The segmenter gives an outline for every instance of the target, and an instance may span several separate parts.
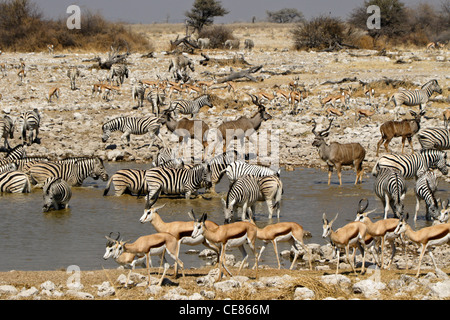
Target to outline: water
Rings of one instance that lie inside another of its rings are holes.
[[[154,228],[150,223],[142,224],[138,221],[144,210],[144,199],[126,195],[115,198],[113,186],[108,197],[102,196],[106,182],[87,178],[82,188],[73,188],[73,195],[69,205],[70,209],[42,213],[42,189],[36,189],[30,194],[4,194],[0,196],[1,219],[0,226],[1,242],[0,257],[0,271],[17,270],[54,270],[66,268],[71,265],[77,265],[82,270],[91,270],[105,268],[114,268],[119,266],[111,259],[105,261],[102,257],[104,253],[106,240],[104,236],[112,232],[120,232],[124,239],[133,241],[142,235],[154,233]],[[381,219],[383,210],[380,200],[373,193],[373,178],[367,174],[362,185],[354,186],[355,171],[343,171],[343,186],[338,185],[336,175],[332,176],[332,186],[327,186],[327,173],[321,170],[306,168],[299,168],[291,172],[282,171],[282,179],[284,186],[280,221],[295,221],[312,233],[312,238],[307,239],[307,243],[327,244],[326,240],[322,238],[322,215],[324,211],[331,220],[339,212],[339,216],[335,223],[334,229],[354,220],[359,200],[365,197],[370,201],[368,210],[377,209],[376,213],[371,214],[372,219]],[[167,203],[159,213],[164,221],[189,220],[187,213],[192,207],[197,215],[207,211],[209,219],[219,224],[224,222],[220,197],[214,197],[210,200],[200,199],[189,200],[160,198],[157,205]],[[206,265],[206,260],[200,259],[197,254],[185,254],[188,249],[204,250],[204,246],[192,246],[183,245],[179,255],[187,268]],[[275,217],[269,221],[265,202],[258,202],[256,220],[259,227],[279,221]],[[121,163],[107,163],[106,168],[110,175],[122,168],[146,168],[145,164]],[[408,181],[408,190],[405,207],[411,216],[414,212],[415,202],[412,181]],[[275,267],[277,264],[270,244],[263,254],[262,263]],[[449,184],[440,180],[437,195],[443,199],[447,198]],[[228,182],[225,177],[215,189],[223,198],[228,188]],[[422,219],[417,222],[417,229],[430,224]],[[287,244],[279,243],[279,251],[290,248]],[[232,250],[237,259],[242,259],[239,250]],[[421,208],[422,217],[426,206],[423,202]],[[284,260],[283,267],[289,267],[290,263]],[[157,258],[153,258],[154,263],[158,262]]]

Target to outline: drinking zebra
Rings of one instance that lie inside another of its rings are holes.
[[[193,100],[184,100],[182,99],[173,101],[170,105],[169,109],[167,109],[167,112],[174,112],[175,116],[178,111],[183,114],[191,114],[191,118],[195,118],[198,113],[203,106],[207,106],[212,108],[213,106],[210,100],[210,96],[206,94],[199,97]]]
[[[430,128],[422,130],[418,134],[418,140],[421,145],[422,149],[426,149],[445,150],[450,149],[450,136],[448,128]]]
[[[37,137],[39,133],[40,120],[40,116],[38,110],[36,108],[31,111],[29,111],[25,112],[20,115],[20,118],[23,123],[22,128],[22,138],[23,142],[29,144],[27,145],[31,145],[34,141],[37,141]]]
[[[71,186],[81,186],[83,182],[87,177],[91,177],[96,180],[100,177],[104,181],[108,181],[108,175],[104,167],[103,162],[100,158],[96,157],[88,158],[74,162],[57,163],[53,162],[40,162],[35,164],[28,170],[31,178],[31,182],[39,186],[43,185],[45,181],[48,177],[57,177],[63,179]]]
[[[251,175],[260,177],[265,176],[275,175],[279,177],[280,175],[280,170],[276,171],[268,167],[259,165],[249,164],[243,161],[238,161],[231,162],[224,170],[230,182],[230,184],[236,181],[237,179],[246,175]]]
[[[237,160],[238,154],[236,150],[231,150],[219,155],[214,157],[210,160],[208,162],[210,166],[211,170],[211,182],[212,184],[208,191],[215,194],[216,193],[215,188],[216,184],[218,184],[225,173],[225,170],[229,164],[230,164]]]
[[[67,76],[70,80],[71,90],[76,90],[76,78],[80,76],[80,72],[76,66],[70,66],[67,72]]]
[[[115,196],[120,196],[125,193],[134,194],[148,194],[148,189],[147,184],[145,178],[146,170],[132,169],[121,169],[111,176],[107,183],[106,187],[104,191],[103,196],[107,195],[109,191],[111,183],[115,184],[114,185],[115,191]]]
[[[52,177],[48,177],[45,181],[43,188],[43,212],[48,212],[52,208],[55,210],[59,210],[64,209],[68,207],[68,203],[72,196],[72,192],[71,188],[68,183],[64,180],[60,178]]]
[[[0,138],[4,138],[4,147],[6,150],[10,150],[10,146],[8,142],[7,138],[13,139],[14,133],[14,122],[13,120],[10,116],[6,115],[2,118],[0,118]]]
[[[28,177],[25,173],[18,171],[7,171],[0,174],[0,192],[15,193],[27,193],[31,192],[31,186],[30,181]]]
[[[246,175],[238,179],[231,185],[227,194],[226,200],[222,198],[225,222],[226,224],[231,223],[233,218],[233,214],[237,211],[238,207],[242,207],[242,212],[241,219],[245,221],[247,213],[250,218],[252,218],[255,212],[256,203],[259,198],[261,194],[260,189],[258,182],[258,177],[250,175]]]
[[[427,220],[436,219],[440,216],[440,209],[437,201],[434,194],[437,189],[437,178],[435,173],[433,170],[429,170],[417,179],[415,186],[415,191],[416,203],[414,221],[418,220],[417,219],[417,215],[420,207],[420,201],[424,200],[426,204],[426,214],[425,216]]]
[[[137,100],[138,101],[138,105],[135,107],[133,107],[133,109],[137,109],[141,107],[143,107],[143,103],[147,86],[140,81],[135,81],[132,88],[132,95],[133,101]]]
[[[111,132],[118,131],[122,132],[121,140],[124,141],[126,138],[127,145],[130,146],[130,134],[141,135],[149,133],[152,139],[149,148],[151,148],[153,144],[153,137],[157,136],[156,137],[165,145],[164,141],[160,135],[159,131],[162,125],[158,121],[159,119],[153,116],[141,117],[133,117],[123,116],[112,119],[106,122],[102,127],[103,134],[102,141],[106,142],[110,136]]]
[[[411,155],[409,154],[393,154],[385,155],[379,158],[372,171],[372,175],[376,176],[381,167],[386,167],[398,170],[403,175],[405,179],[410,179],[414,177],[418,177],[425,173],[429,169],[439,169],[446,176],[448,172],[447,163],[447,156],[446,152],[435,150],[422,150]]]
[[[203,187],[211,187],[211,175],[210,166],[205,163],[201,164],[198,164],[191,168],[176,168],[160,167],[148,169],[145,176],[149,192],[146,197],[146,209],[149,209],[157,200],[161,192],[168,194],[185,194],[185,198],[189,199],[192,193]]]
[[[396,217],[400,218],[403,213],[404,204],[403,203],[406,194],[407,188],[405,179],[401,173],[394,169],[388,168],[381,168],[378,173],[375,180],[374,184],[374,188],[375,194],[379,197],[383,204],[384,210],[384,219],[386,219],[390,207]]]
[[[396,109],[396,117],[397,119],[398,111],[399,107],[403,104],[409,106],[413,106],[420,105],[420,111],[426,106],[426,104],[433,93],[436,92],[440,94],[442,93],[442,89],[439,85],[437,80],[434,79],[429,81],[422,86],[421,89],[412,90],[402,89],[392,95],[389,100],[394,102]]]
[[[116,85],[118,86],[123,84],[125,76],[127,79],[129,75],[129,72],[128,67],[124,64],[113,64],[111,68],[110,78],[111,82],[116,78]]]

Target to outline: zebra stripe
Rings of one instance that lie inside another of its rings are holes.
[[[18,171],[9,171],[0,174],[0,192],[17,193],[27,193],[31,192],[31,188],[30,181],[28,177],[25,173]]]
[[[26,153],[25,146],[23,145],[18,145],[8,152],[4,159],[7,160],[17,160],[22,159],[26,157]]]
[[[434,150],[422,150],[411,155],[407,154],[393,154],[385,155],[379,158],[373,169],[372,174],[376,176],[378,171],[383,167],[391,168],[399,171],[403,175],[405,179],[410,179],[414,177],[418,177],[425,173],[429,169],[439,169],[446,176],[448,172],[447,163],[447,155],[444,151]]]
[[[77,67],[76,66],[72,66],[68,69],[67,73],[67,77],[68,76],[70,80],[71,90],[76,90],[76,78],[79,77],[80,73]]]
[[[23,143],[28,143],[26,144],[31,145],[37,138],[39,131],[40,120],[40,116],[38,111],[39,110],[35,109],[34,110],[25,112],[20,115],[20,118],[23,123],[22,128],[22,137]],[[35,135],[33,137],[33,131],[35,131]],[[28,136],[27,135],[27,131],[29,131]]]
[[[432,128],[428,129],[424,129],[418,133],[418,139],[420,144],[423,149],[427,149],[444,150],[450,149],[450,135],[448,129],[440,128]]]
[[[104,167],[103,162],[100,158],[96,157],[92,158],[88,158],[72,163],[39,162],[32,166],[29,171],[31,178],[31,182],[34,184],[42,185],[48,177],[57,177],[66,181],[71,186],[81,186],[83,182],[87,177],[91,177],[96,180],[100,177],[104,181],[108,180],[108,175]]]
[[[151,103],[152,107],[152,113],[156,115],[158,117],[160,112],[160,108],[164,103],[166,96],[165,91],[158,88],[150,88],[149,92],[146,97],[149,102]]]
[[[0,118],[0,138],[4,138],[4,147],[6,150],[10,149],[10,146],[8,142],[7,138],[13,139],[14,129],[14,123],[12,119],[7,115],[6,115],[2,118]]]
[[[269,219],[271,219],[275,209],[279,219],[280,209],[280,204],[283,191],[283,186],[280,178],[274,174],[270,176],[266,176],[258,178],[258,183],[260,191],[262,197],[266,202],[269,212]]]
[[[112,82],[116,77],[116,83],[118,86],[122,84],[123,84],[125,76],[127,79],[129,75],[129,72],[128,67],[124,64],[113,64],[111,68],[110,79]]]
[[[280,170],[276,171],[268,167],[259,165],[249,164],[243,161],[236,161],[231,163],[226,167],[225,172],[231,184],[237,180],[237,179],[246,175],[251,175],[260,177],[264,176],[275,175],[280,176]]]
[[[393,95],[391,99],[393,99],[396,107],[397,107],[403,104],[410,106],[420,105],[421,110],[428,101],[431,96],[434,92],[442,93],[442,89],[438,84],[437,80],[431,80],[426,83],[419,89],[413,90],[401,89]]]
[[[158,198],[160,193],[162,192],[166,194],[185,194],[185,198],[189,199],[191,194],[202,187],[210,187],[211,183],[211,172],[208,164],[199,164],[189,169],[183,168],[178,168],[158,167],[147,170],[145,177],[148,187],[149,192],[146,197],[146,209],[150,208],[155,203]],[[154,201],[151,203],[149,202],[155,197]]]
[[[384,210],[384,219],[386,219],[388,214],[389,208],[393,211],[394,215],[400,218],[403,213],[403,203],[405,195],[407,190],[406,181],[402,174],[400,174],[397,170],[389,168],[381,168],[375,180],[374,184],[374,188],[375,194],[379,197],[383,204]]]
[[[173,111],[176,116],[177,111],[178,111],[183,114],[190,114],[194,118],[203,106],[213,107],[212,102],[211,104],[209,95],[203,95],[193,100],[187,100],[179,99],[181,100],[176,100],[172,102],[168,111]]]
[[[67,208],[69,202],[72,196],[71,188],[67,182],[60,178],[50,177],[45,180],[43,191],[43,197],[44,201],[43,208],[43,212],[48,212],[52,208],[56,210]]]
[[[420,207],[420,201],[424,200],[426,204],[426,219],[429,220],[433,219],[437,219],[440,214],[439,206],[435,197],[434,194],[437,189],[437,179],[436,175],[433,170],[429,170],[417,179],[415,187],[416,204],[415,211],[414,221],[418,220],[417,219],[417,215]]]
[[[132,169],[123,169],[119,170],[114,174],[111,177],[108,181],[106,187],[102,196],[106,196],[109,191],[111,183],[114,183],[115,192],[115,196],[119,196],[125,193],[134,194],[141,194],[139,193],[148,194],[148,189],[147,184],[145,178],[146,170]]]
[[[215,193],[215,187],[220,181],[225,173],[225,170],[229,164],[230,164],[237,160],[238,154],[236,150],[231,150],[233,151],[228,151],[213,158],[208,162],[211,168],[211,179],[212,185],[210,189],[211,192]]]
[[[145,93],[147,86],[145,85],[140,81],[139,81],[135,83],[134,84],[132,88],[132,95],[133,101],[137,100],[138,101],[138,105],[135,107],[133,107],[133,109],[137,109],[141,107],[143,107],[143,102],[145,97]]]
[[[12,171],[16,171],[17,169],[17,165],[15,163],[11,162],[8,162],[4,163],[0,163],[0,173],[2,173]]]
[[[130,135],[133,134],[138,135],[142,135],[148,133],[152,136],[156,136],[164,145],[164,142],[160,136],[159,132],[161,125],[158,121],[159,119],[153,116],[149,116],[147,117],[121,117],[115,118],[103,124],[102,128],[103,134],[102,141],[105,142],[110,138],[111,132],[118,131],[122,132],[123,134],[121,137],[122,141],[126,139],[128,147],[130,144]],[[152,141],[150,147],[153,145],[153,139]]]
[[[246,175],[238,179],[231,185],[227,194],[226,200],[222,199],[224,213],[225,223],[231,223],[234,213],[237,212],[238,207],[242,207],[242,214],[241,219],[245,221],[247,212],[249,216],[252,219],[255,212],[255,207],[257,200],[261,197],[260,187],[258,183],[258,177],[250,175]]]

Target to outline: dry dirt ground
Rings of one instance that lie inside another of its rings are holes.
[[[273,92],[276,87],[287,90],[288,84],[296,78],[311,92],[298,115],[290,115],[287,103],[280,99],[268,104],[270,112],[274,117],[271,123],[264,123],[261,129],[281,129],[280,150],[283,166],[292,167],[299,165],[324,167],[312,145],[311,119],[315,119],[320,125],[327,125],[327,112],[321,108],[317,98],[339,91],[340,87],[346,88],[350,85],[355,89],[350,109],[337,119],[332,134],[333,140],[344,141],[359,139],[368,150],[367,173],[375,157],[375,146],[380,136],[378,128],[381,123],[393,117],[390,107],[384,107],[388,97],[397,89],[383,84],[383,77],[399,80],[418,86],[431,79],[437,78],[444,92],[428,109],[428,117],[422,121],[425,126],[442,126],[442,111],[448,107],[450,56],[448,49],[431,52],[418,48],[390,48],[385,56],[378,56],[377,51],[355,50],[327,53],[293,51],[289,32],[291,25],[244,24],[230,26],[238,39],[252,38],[256,44],[253,52],[239,51],[251,65],[263,65],[263,72],[257,74],[259,82],[242,81],[237,83],[238,91],[236,100],[224,87],[213,92],[217,106],[210,110],[202,110],[199,117],[215,127],[225,118],[235,118],[243,114],[253,114],[256,110],[245,93],[261,90]],[[168,77],[169,57],[163,51],[169,50],[169,41],[184,33],[184,25],[131,25],[131,29],[146,34],[155,47],[155,58],[141,58],[142,53],[133,53],[129,60],[131,74],[120,91],[111,101],[105,101],[98,97],[91,97],[91,85],[103,77],[106,73],[94,67],[95,63],[82,61],[98,55],[105,57],[107,52],[94,53],[79,51],[56,52],[60,57],[54,57],[45,52],[37,53],[3,53],[0,57],[0,62],[7,64],[7,76],[0,79],[1,107],[3,111],[17,118],[20,112],[37,107],[42,114],[41,142],[28,148],[28,155],[50,155],[57,157],[72,155],[99,155],[109,160],[133,160],[149,162],[153,157],[157,149],[148,150],[142,145],[148,144],[148,136],[132,136],[131,148],[121,148],[120,134],[113,136],[108,144],[101,144],[101,125],[106,120],[119,115],[137,115],[148,114],[148,101],[144,107],[144,111],[131,108],[135,105],[131,98],[131,79],[155,80],[157,75]],[[304,286],[315,289],[317,299],[331,297],[348,299],[355,297],[332,286],[325,286],[316,279],[325,272],[295,271],[267,269],[259,271],[259,277],[286,274],[295,275],[295,282],[285,288],[261,291],[256,294],[241,289],[230,295],[217,295],[216,299],[228,297],[232,299],[292,299],[295,287]],[[63,271],[38,271],[32,272],[12,271],[0,273],[0,283],[29,288],[50,280],[62,286],[67,280],[67,273]],[[347,77],[355,77],[366,82],[373,82],[376,91],[374,100],[380,111],[370,118],[355,121],[354,111],[358,107],[370,109],[359,82],[336,84],[323,84],[326,80],[337,81]],[[96,288],[91,286],[110,280],[114,281],[123,270],[98,270],[94,271],[83,271],[81,279],[86,291],[94,292]],[[198,53],[190,57],[197,63],[193,78],[205,80],[205,70],[217,74],[230,72],[230,66],[213,66],[205,69],[197,64],[202,58]],[[125,289],[117,287],[116,295],[105,299],[148,299],[149,295],[144,293],[144,288]],[[199,292],[195,282],[198,275],[206,274],[208,269],[188,270],[186,277],[173,280],[185,288],[190,287]],[[69,65],[77,65],[81,71],[77,90],[71,91],[66,72]],[[229,59],[236,57],[237,52],[222,50],[206,50],[211,57]],[[48,89],[55,86],[61,87],[61,98],[50,103],[45,99]],[[27,75],[21,85],[15,68],[20,62],[21,58],[26,64]],[[384,271],[382,277],[396,279],[405,270]],[[163,128],[162,134],[170,142],[178,141]],[[391,148],[398,151],[401,146],[398,141],[392,141]],[[18,130],[10,145],[20,143]],[[387,299],[394,298],[395,292],[383,291]],[[252,271],[244,270],[243,274],[253,278]],[[362,279],[369,276],[357,276]]]

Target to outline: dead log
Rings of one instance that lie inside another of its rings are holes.
[[[224,77],[217,80],[217,83],[222,83],[230,81],[233,81],[241,78],[245,78],[251,81],[257,82],[258,80],[250,74],[258,72],[263,66],[261,64],[260,66],[256,66],[246,69],[239,71],[233,71],[233,69],[229,75]]]
[[[183,44],[190,48],[197,49],[199,48],[197,42],[190,39],[190,36],[186,36],[180,39],[179,40],[179,36],[176,37],[175,41],[170,40],[171,48],[173,49],[177,47],[181,44]]]
[[[326,81],[320,85],[333,84],[340,84],[346,82],[356,82],[358,81],[356,77],[350,78],[346,78],[348,77],[344,78],[338,81],[332,81],[330,80]]]

